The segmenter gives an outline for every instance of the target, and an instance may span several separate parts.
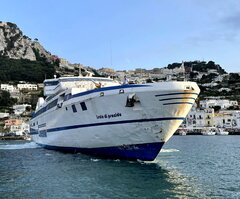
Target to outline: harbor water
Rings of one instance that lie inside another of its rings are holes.
[[[61,198],[68,199],[133,199],[139,198],[143,199],[188,198],[240,198],[240,136],[173,136],[165,145],[155,161],[151,162],[134,162],[128,161],[103,159],[81,154],[71,154],[40,148],[33,142],[19,141],[0,141],[0,199],[57,199]]]

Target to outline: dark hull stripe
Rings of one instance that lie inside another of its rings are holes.
[[[190,99],[194,100],[197,98],[189,97],[180,97],[178,98],[171,98],[159,99],[159,101],[165,101],[172,100],[185,99]]]
[[[193,103],[189,102],[175,102],[173,103],[165,103],[162,105],[169,105],[182,104],[188,104],[193,105]]]
[[[77,125],[61,127],[48,129],[47,132],[52,132],[66,130],[80,128],[92,127],[97,126],[113,125],[120,124],[134,123],[141,122],[150,122],[154,121],[171,120],[184,120],[184,117],[170,117],[168,118],[156,118],[148,119],[132,120],[127,120],[119,121],[107,122],[97,123],[87,124]]]
[[[182,95],[188,94],[197,95],[200,93],[192,93],[184,92],[180,92],[178,93],[171,93],[163,94],[155,95],[155,97],[163,96],[176,95],[181,95],[184,94]]]
[[[147,119],[129,120],[118,121],[108,122],[95,123],[87,124],[76,125],[60,127],[47,129],[47,133],[52,132],[67,130],[81,128],[91,127],[100,126],[112,125],[123,124],[131,123],[144,122],[162,121],[167,120],[183,120],[186,118],[182,117],[168,117],[164,118],[155,118]],[[30,134],[37,134],[35,129],[30,132]]]

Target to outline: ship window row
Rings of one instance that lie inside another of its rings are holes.
[[[80,105],[82,109],[82,111],[86,111],[87,109],[86,103],[85,102],[81,102]],[[75,114],[77,111],[77,109],[74,103],[71,107],[72,107],[72,110]],[[66,106],[66,112],[68,110]]]
[[[58,99],[55,99],[55,100],[48,104],[47,106],[47,110],[48,110],[56,106],[57,105]]]
[[[34,114],[34,117],[36,117],[50,109],[56,106],[58,101],[58,99],[56,99],[50,103],[46,106],[42,108],[37,112]],[[86,111],[87,109],[86,103],[85,102],[81,102],[80,105],[82,109],[82,111]],[[72,109],[74,113],[77,112],[77,109],[75,105],[72,105]],[[68,110],[66,106],[66,111]]]
[[[50,109],[56,106],[58,101],[58,99],[56,99],[50,103],[46,106],[42,108],[37,112],[34,114],[34,117],[36,117]]]
[[[64,96],[64,101],[66,101],[72,98],[70,97],[72,96],[71,93],[68,94]]]
[[[58,81],[47,81],[49,82],[44,82],[44,86],[53,86],[58,84],[60,82]]]
[[[55,86],[59,84],[60,82],[64,82],[79,81],[102,81],[109,82],[113,82],[113,80],[111,79],[102,79],[98,78],[98,79],[93,78],[89,79],[73,78],[69,79],[61,79],[57,81],[50,81],[44,82],[44,86]]]
[[[36,117],[45,112],[47,107],[44,107],[42,108],[37,112],[36,113],[34,116]]]
[[[38,121],[35,122],[37,123],[33,122],[34,123],[30,124],[31,127],[35,127],[33,126],[38,125]]]

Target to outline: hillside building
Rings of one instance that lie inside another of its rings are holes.
[[[20,90],[26,89],[27,90],[38,90],[37,84],[34,84],[24,83],[22,84],[17,84],[17,88]]]
[[[224,99],[225,100],[221,99],[206,99],[208,100],[204,100],[200,102],[200,107],[203,108],[212,108],[216,106],[220,106],[222,110],[223,109],[226,109],[230,107],[231,106],[237,106],[238,104],[238,102],[236,101],[232,101]]]
[[[30,107],[31,109],[31,105],[29,104],[21,104],[19,105],[14,105],[13,107],[14,113],[15,115],[19,115],[23,114],[26,110],[26,107]]]
[[[11,93],[11,92],[15,92],[17,90],[16,87],[12,86],[14,85],[6,84],[1,84],[1,90],[7,91]]]

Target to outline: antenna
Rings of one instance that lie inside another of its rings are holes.
[[[110,63],[112,69],[112,49],[111,40],[110,42]]]

